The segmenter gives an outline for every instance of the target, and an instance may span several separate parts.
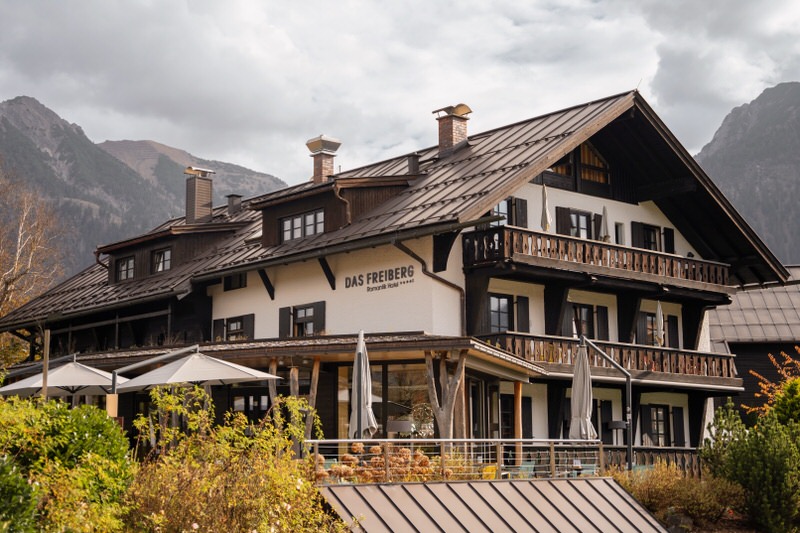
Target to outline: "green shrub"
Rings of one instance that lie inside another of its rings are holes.
[[[12,531],[23,532],[35,531],[37,498],[34,485],[29,484],[26,478],[21,472],[13,459],[7,455],[0,458],[0,532]]]
[[[785,425],[791,422],[800,422],[800,378],[795,378],[785,382],[773,398],[770,411],[776,418],[778,422]]]
[[[745,490],[745,504],[748,515],[755,525],[769,532],[792,531],[800,503],[800,453],[798,449],[798,429],[796,425],[789,427],[782,425],[775,416],[769,415],[760,417],[758,425],[750,430],[745,438],[732,443],[729,451],[728,470],[730,479],[740,484]]]
[[[730,478],[729,473],[729,452],[732,444],[745,438],[747,434],[746,428],[730,397],[729,396],[725,405],[720,407],[715,411],[714,420],[708,427],[711,436],[706,438],[699,452],[699,456],[705,468],[714,476]]]
[[[741,486],[724,478],[714,476],[709,473],[702,478],[685,477],[676,487],[676,493],[675,497],[676,507],[690,517],[696,525],[705,528],[719,521],[728,509],[741,509],[744,501],[744,491]]]
[[[35,502],[37,531],[116,531],[122,528],[123,502],[132,474],[132,465],[128,455],[128,443],[119,425],[102,411],[92,406],[83,406],[72,409],[62,402],[12,398],[0,399],[0,453],[13,466],[3,480],[11,491],[21,477],[33,489],[29,495]]]
[[[229,414],[223,426],[211,426],[213,405],[200,388],[172,392],[157,391],[152,395],[155,411],[150,419],[141,418],[135,423],[145,441],[149,441],[151,432],[155,437],[155,449],[142,464],[129,491],[130,512],[127,526],[136,531],[283,531],[290,532],[344,530],[345,525],[326,510],[323,500],[314,483],[315,470],[312,457],[298,459],[294,452],[304,436],[305,426],[301,412],[308,404],[296,398],[283,398],[259,424],[250,424],[241,413]],[[171,431],[164,421],[177,419],[185,429],[181,432]]]

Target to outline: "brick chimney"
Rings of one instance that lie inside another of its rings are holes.
[[[194,224],[211,222],[212,218],[212,182],[211,175],[215,173],[214,171],[195,167],[188,167],[184,170],[184,174],[188,176],[186,182],[186,224]]]
[[[320,135],[307,141],[306,145],[311,153],[313,160],[313,174],[311,180],[315,183],[321,183],[328,180],[330,176],[334,174],[334,160],[336,152],[342,143],[338,140],[324,135]]]
[[[467,115],[473,111],[465,104],[461,103],[454,106],[448,106],[444,108],[433,111],[434,114],[438,114],[437,119],[439,126],[439,154],[445,154],[457,147],[461,144],[466,142],[467,138]]]

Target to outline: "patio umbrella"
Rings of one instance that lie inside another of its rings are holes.
[[[107,394],[111,388],[112,374],[74,361],[48,371],[48,396],[66,396],[78,394],[89,395]],[[42,388],[43,373],[40,373],[10,384],[0,388],[0,394],[26,396],[37,394]],[[120,378],[126,382],[125,378]]]
[[[603,206],[600,222],[600,226],[598,235],[598,239],[604,242],[610,242],[610,237],[608,219],[608,215],[606,206]]]
[[[552,224],[552,220],[549,209],[548,203],[547,190],[545,185],[543,185],[542,190],[542,209],[541,226],[543,231],[548,232],[550,229]]]
[[[656,317],[656,329],[654,337],[657,345],[659,346],[663,346],[665,341],[664,318],[661,303],[660,301],[657,302]]]
[[[364,338],[364,333],[362,329],[359,333],[352,377],[352,385],[351,408],[349,428],[349,436],[354,439],[371,438],[377,430],[377,423],[372,408],[372,383],[367,350]]]
[[[146,390],[155,386],[175,384],[224,385],[235,383],[273,379],[280,379],[271,374],[202,354],[198,352],[184,357],[129,380],[124,384],[117,387],[117,392],[121,393],[139,390]]]
[[[582,340],[575,359],[572,384],[571,403],[571,417],[569,433],[569,439],[597,439],[597,434],[591,420],[592,409],[593,405],[592,398],[591,377],[586,345]]]

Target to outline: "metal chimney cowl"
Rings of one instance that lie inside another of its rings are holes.
[[[310,152],[314,162],[313,167],[313,174],[311,180],[315,183],[321,183],[326,180],[335,173],[333,162],[337,151],[342,142],[337,139],[323,135],[307,140],[306,145]]]

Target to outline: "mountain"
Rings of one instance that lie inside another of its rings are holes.
[[[22,96],[0,103],[0,162],[7,174],[24,181],[39,191],[45,201],[51,202],[67,233],[63,243],[67,252],[65,259],[65,274],[74,273],[88,264],[96,246],[121,240],[145,232],[169,218],[184,214],[185,178],[183,171],[187,165],[215,170],[214,185],[215,205],[223,203],[225,194],[236,193],[247,197],[287,186],[281,180],[271,175],[257,172],[229,163],[201,159],[181,150],[150,141],[107,141],[100,144],[93,143],[78,125],[69,123],[32,97]]]
[[[787,82],[765,90],[753,101],[733,109],[726,117],[712,139],[695,157],[699,163],[780,260],[787,264],[800,264],[800,151],[800,82]]]

